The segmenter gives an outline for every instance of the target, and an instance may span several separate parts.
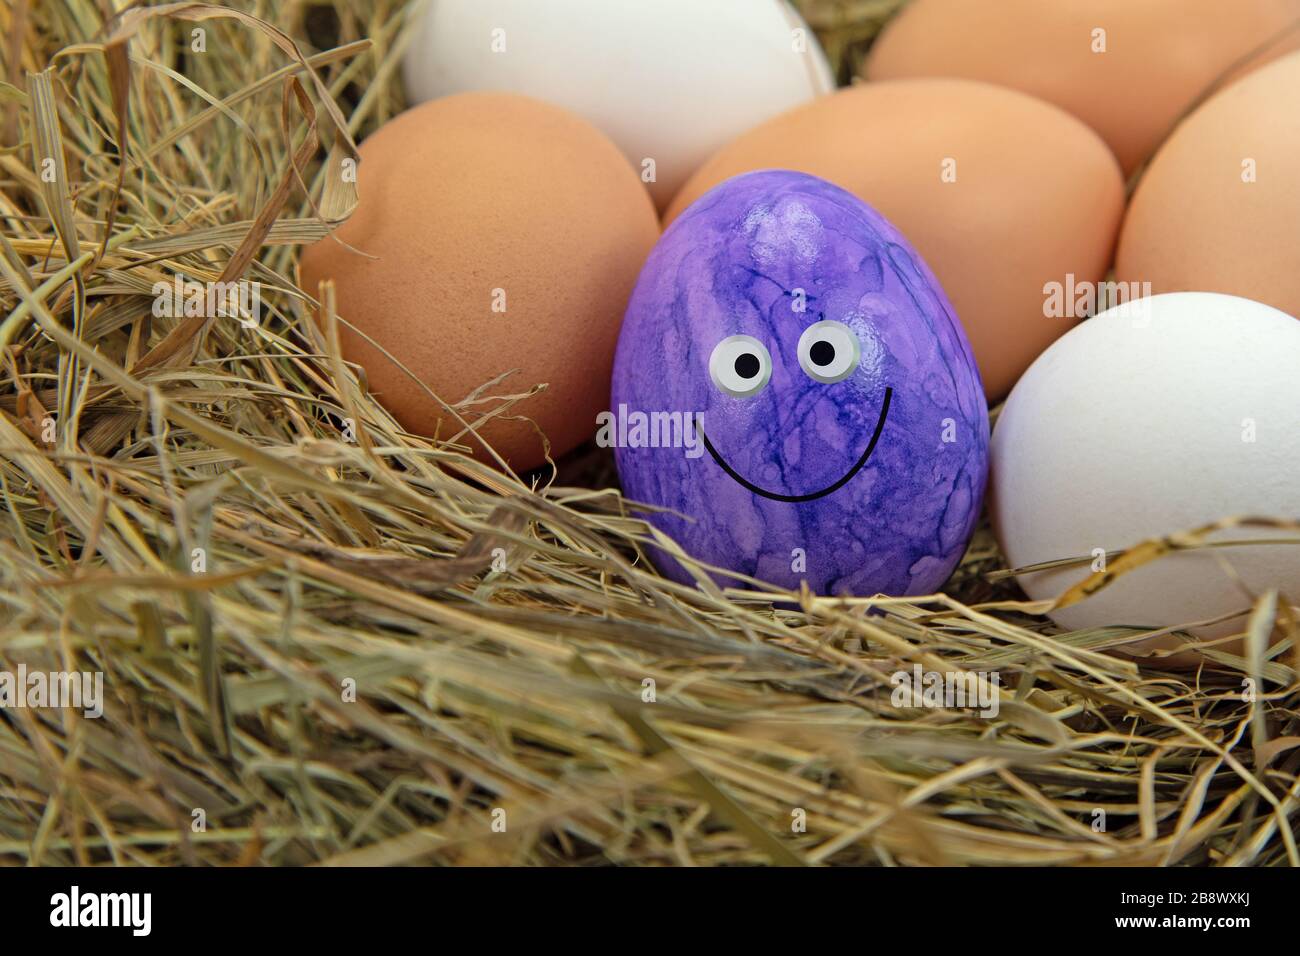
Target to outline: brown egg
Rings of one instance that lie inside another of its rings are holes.
[[[1135,192],[1122,230],[1116,264],[1117,278],[1125,282],[1150,282],[1152,292],[1201,291],[1229,293],[1258,301],[1300,317],[1300,107],[1300,53],[1270,64],[1220,92],[1182,123],[1148,168]]]
[[[864,84],[821,98],[754,129],[715,154],[687,183],[665,213],[668,222],[715,184],[740,173],[763,168],[789,168],[822,177],[856,194],[892,221],[917,248],[947,292],[971,342],[990,401],[1000,400],[1037,355],[1084,316],[1068,305],[1049,318],[1046,285],[1054,282],[1065,289],[1104,278],[1122,212],[1123,182],[1114,157],[1099,138],[1082,123],[1053,106],[1011,90],[964,80],[933,79]]]
[[[1050,101],[1086,121],[1113,148],[1127,175],[1150,156],[1179,116],[1225,71],[1236,76],[1300,46],[1300,29],[1282,36],[1300,17],[1295,0],[1019,0],[915,0],[882,32],[864,68],[871,80],[926,76],[964,77],[1012,87]]]
[[[343,356],[365,369],[370,389],[406,430],[449,439],[462,428],[421,386],[454,404],[499,374],[520,369],[485,392],[490,396],[518,395],[543,382],[547,389],[514,405],[506,414],[531,418],[548,437],[555,457],[595,433],[597,412],[607,407],[612,360],[623,312],[642,263],[659,234],[654,208],[638,176],[614,144],[584,120],[564,110],[516,94],[466,93],[425,103],[396,117],[360,145],[357,210],[334,234],[304,251],[300,265],[302,287],[314,296],[322,278],[336,281],[338,314],[381,345],[418,378],[417,383],[362,336],[341,326]],[[495,420],[479,433],[518,471],[543,463],[543,443],[527,422]],[[480,415],[501,404],[493,401],[472,404],[463,414]]]

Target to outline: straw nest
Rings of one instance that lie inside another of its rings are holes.
[[[1210,647],[1199,671],[1173,671],[1100,653],[1136,635],[1122,627],[1059,634],[1017,590],[984,527],[943,595],[837,601],[754,589],[683,588],[659,576],[643,554],[654,533],[616,489],[608,458],[593,450],[542,476],[512,476],[474,462],[455,439],[437,443],[402,432],[336,351],[338,318],[311,320],[313,291],[295,287],[295,255],[347,213],[354,198],[327,160],[402,108],[395,76],[408,11],[402,3],[254,4],[247,14],[189,3],[129,12],[106,24],[93,0],[49,4],[9,0],[2,5],[0,284],[0,667],[103,672],[105,713],[97,720],[70,710],[0,710],[0,860],[7,863],[1234,864],[1295,864],[1299,750],[1294,623],[1274,593],[1258,597],[1243,658]],[[999,715],[893,706],[889,675],[917,664],[930,671],[996,670],[1003,686]],[[152,287],[175,278],[258,280],[263,287],[258,321],[154,318]],[[837,63],[852,60],[896,2],[804,3]],[[1134,548],[1112,570],[1199,543],[1193,535]],[[194,29],[206,30],[206,54],[190,52]]]

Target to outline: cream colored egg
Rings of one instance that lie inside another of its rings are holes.
[[[1024,574],[1020,582],[1032,599],[1054,598],[1091,574],[1101,556],[1150,539],[1180,533],[1229,517],[1248,515],[1300,520],[1300,321],[1267,306],[1238,297],[1191,292],[1160,295],[1115,307],[1081,324],[1049,348],[1029,369],[1007,400],[992,437],[991,510],[995,531],[1008,563],[1014,568],[1082,556],[1085,565]],[[1070,629],[1125,625],[1152,628],[1186,627],[1204,638],[1241,633],[1254,598],[1274,588],[1300,605],[1300,544],[1253,544],[1175,553],[1123,575],[1082,602],[1051,614],[1056,623]],[[1213,540],[1264,540],[1278,535],[1257,528],[1232,528]],[[1180,647],[1180,638],[1168,636],[1126,648],[1133,651]]]
[[[691,172],[716,148],[753,125],[835,88],[831,72],[814,34],[784,0],[431,0],[404,56],[403,75],[408,96],[414,103],[468,90],[498,90],[518,92],[562,106],[586,118],[613,139],[644,178],[659,208],[664,206]]]

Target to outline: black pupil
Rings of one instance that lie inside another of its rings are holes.
[[[810,352],[811,361],[816,365],[820,367],[826,366],[833,362],[835,357],[835,350],[832,344],[823,340],[815,342],[811,347]]]
[[[743,379],[750,379],[758,375],[760,368],[760,363],[758,357],[751,353],[743,353],[735,359],[734,366],[736,373]]]

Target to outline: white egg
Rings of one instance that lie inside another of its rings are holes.
[[[1123,549],[1150,538],[1181,532],[1230,516],[1254,515],[1300,520],[1300,320],[1244,297],[1191,292],[1159,295],[1112,308],[1069,331],[1037,359],[1012,391],[992,436],[992,513],[996,535],[1012,568],[1084,555],[1089,564],[1026,574],[1020,582],[1032,599],[1053,598],[1091,573],[1095,554]],[[1052,613],[1053,620],[1068,630],[1121,624],[1155,628],[1184,626],[1201,639],[1242,632],[1253,596],[1275,587],[1300,604],[1300,544],[1239,545],[1176,553],[1121,576],[1079,604]],[[1273,529],[1233,528],[1216,534],[1217,541],[1286,536]],[[1123,648],[1134,653],[1180,646],[1173,634]]]
[[[661,210],[687,177],[716,149],[756,124],[835,88],[832,73],[813,33],[786,0],[431,0],[402,62],[405,87],[412,104],[458,92],[481,90],[512,91],[545,100],[585,117],[611,137],[641,174]]]

